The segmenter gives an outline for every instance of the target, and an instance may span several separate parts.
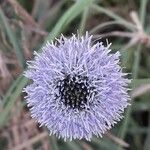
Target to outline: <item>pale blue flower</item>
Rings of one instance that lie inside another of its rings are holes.
[[[71,38],[66,38],[62,35],[55,43],[48,43],[42,48],[42,52],[39,54],[35,53],[35,60],[28,62],[28,69],[25,73],[25,76],[32,80],[32,84],[29,85],[24,89],[27,94],[26,99],[31,111],[32,117],[36,119],[41,125],[45,125],[49,130],[50,134],[55,134],[58,138],[69,139],[69,140],[86,138],[86,140],[90,140],[93,135],[101,136],[122,118],[122,114],[125,108],[129,105],[128,101],[129,99],[127,86],[130,81],[126,78],[126,74],[122,73],[122,69],[119,65],[119,59],[120,53],[118,52],[111,54],[110,45],[104,46],[102,42],[92,43],[92,37],[87,34],[83,37],[73,35]]]

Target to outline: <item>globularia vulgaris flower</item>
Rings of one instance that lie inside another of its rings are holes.
[[[45,125],[49,130],[51,134],[55,134],[59,138],[72,140],[73,139],[80,139],[84,138],[90,140],[93,135],[101,136],[103,134],[122,118],[122,113],[128,104],[129,97],[127,93],[128,89],[127,86],[129,82],[119,65],[119,52],[113,53],[115,54],[110,53],[110,45],[104,46],[102,42],[92,43],[92,37],[87,34],[83,37],[73,35],[71,38],[66,38],[62,35],[55,43],[48,43],[42,48],[42,52],[39,54],[35,53],[35,60],[28,62],[28,69],[25,73],[25,76],[32,80],[32,84],[28,85],[25,89],[27,102],[31,111],[32,117],[36,119],[41,125]]]

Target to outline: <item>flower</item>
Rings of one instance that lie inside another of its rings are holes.
[[[27,94],[26,99],[31,111],[31,116],[37,120],[42,126],[45,125],[49,130],[50,134],[55,134],[58,138],[62,138],[65,140],[80,139],[84,138],[89,141],[93,135],[101,136],[123,117],[122,114],[125,108],[129,105],[128,101],[130,98],[128,94],[128,89],[127,87],[130,80],[126,78],[127,74],[123,73],[121,68],[119,65],[119,60],[120,52],[111,53],[110,45],[104,46],[102,42],[92,43],[92,36],[89,36],[87,32],[86,35],[81,37],[79,36],[73,35],[69,38],[62,36],[54,42],[48,42],[42,49],[41,54],[35,53],[35,60],[28,62],[28,69],[25,73],[25,76],[32,80],[32,84],[28,85],[24,90]]]

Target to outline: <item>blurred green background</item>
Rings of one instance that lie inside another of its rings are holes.
[[[121,150],[125,149],[130,150],[150,150],[150,0],[0,0],[0,150],[86,150]],[[53,40],[62,33],[67,36],[78,32],[81,36],[87,31],[93,35],[93,40],[99,41],[100,40],[107,44],[106,39],[113,44],[111,47],[114,52],[118,50],[122,53],[121,60],[121,64],[124,71],[131,73],[128,78],[132,78],[132,82],[129,87],[133,90],[129,93],[132,97],[131,106],[126,109],[124,115],[124,119],[120,122],[101,138],[93,137],[91,143],[85,140],[66,142],[59,140],[54,136],[49,136],[47,130],[43,127],[39,128],[35,121],[31,118],[22,93],[23,87],[27,85],[28,81],[22,74],[26,67],[26,60],[29,60],[33,58],[33,51],[39,51],[44,42]]]

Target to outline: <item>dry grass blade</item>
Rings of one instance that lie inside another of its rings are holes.
[[[141,86],[134,89],[131,93],[131,97],[134,98],[138,97],[146,93],[150,92],[150,84],[144,84],[146,85],[141,85]]]
[[[112,32],[106,33],[98,35],[94,35],[94,38],[97,38],[102,37],[100,38],[105,37],[112,36],[125,37],[132,38],[134,36],[133,33],[128,32],[114,31]]]
[[[4,13],[2,8],[0,6],[0,22],[2,26],[3,24],[4,28],[4,29],[6,33],[9,40],[13,47],[17,57],[20,64],[20,67],[23,68],[24,68],[24,57],[22,53],[22,49],[20,47],[17,37],[16,33],[14,31],[9,24],[8,20]]]
[[[91,146],[85,142],[83,141],[81,142],[80,142],[83,148],[83,150],[93,150]]]
[[[110,21],[106,22],[99,24],[95,27],[90,30],[89,33],[92,34],[96,33],[97,31],[103,28],[106,28],[108,26],[115,25],[119,24],[117,25],[121,25],[122,24],[118,21]]]
[[[138,31],[143,32],[143,28],[138,16],[136,12],[134,11],[133,10],[130,14],[131,18],[137,27]]]
[[[2,52],[1,50],[0,53],[0,77],[3,78],[8,78],[6,79],[11,78],[11,76],[6,66],[5,61],[5,57]]]
[[[47,137],[48,135],[48,133],[46,132],[42,132],[44,133],[41,133],[34,137],[29,140],[28,140],[21,144],[12,149],[13,150],[21,150],[22,149],[27,147],[25,146],[31,145]]]
[[[135,43],[137,43],[139,39],[136,37],[135,38],[131,38],[129,42],[122,47],[122,50],[126,50],[131,47],[135,45],[137,44]]]
[[[115,136],[110,133],[107,133],[106,136],[116,143],[120,145],[122,147],[128,148],[129,146],[130,145],[123,140],[122,139]]]
[[[133,10],[130,14],[131,17],[137,28],[137,30],[132,32],[126,32],[118,31],[114,31],[98,35],[94,35],[94,38],[102,38],[112,36],[127,38],[131,39],[130,40],[122,49],[124,49],[124,50],[129,48],[139,42],[146,45],[148,47],[150,47],[150,35],[147,35],[144,31],[142,25],[136,12],[134,11]],[[101,27],[99,24],[98,28]],[[115,22],[110,22],[113,23]]]
[[[17,1],[13,0],[8,0],[8,1],[13,7],[16,12],[26,24],[30,24],[30,25],[35,27],[38,26],[34,20],[26,11]]]
[[[114,36],[119,37],[128,38],[130,39],[129,43],[126,44],[125,47],[121,48],[124,49],[126,49],[134,45],[139,42],[142,44],[144,44],[148,47],[150,47],[150,35],[145,34],[145,33],[140,31],[131,33],[129,32],[114,31],[112,32],[102,34],[98,34],[93,36],[96,40],[97,39],[101,38]]]
[[[49,34],[47,32],[42,30],[39,28],[35,28],[31,26],[25,25],[22,24],[23,27],[24,25],[24,28],[33,32],[37,33],[42,36],[47,36]]]
[[[5,57],[3,53],[2,52],[1,50],[0,53],[0,87],[1,85],[0,92],[0,96],[2,94],[5,89],[6,91],[7,86],[9,85],[11,80],[12,80],[12,77],[10,73],[7,68],[5,61],[6,58]]]
[[[20,16],[23,21],[28,27],[29,28],[33,30],[33,31],[40,32],[42,34],[46,35],[48,34],[39,27],[39,26],[28,12],[16,1],[14,0],[9,0],[7,1],[11,4],[18,15],[19,16]],[[33,28],[34,26],[34,30]]]

